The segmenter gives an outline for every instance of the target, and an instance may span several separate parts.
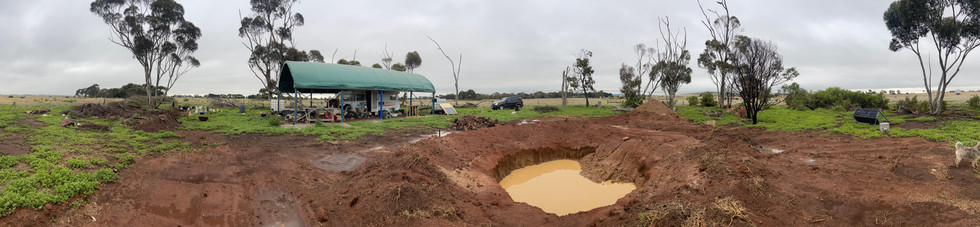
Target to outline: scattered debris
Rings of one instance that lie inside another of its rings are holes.
[[[214,107],[223,108],[232,108],[240,106],[234,102],[235,101],[230,99],[216,98],[212,98],[210,101],[210,106]]]
[[[559,108],[556,106],[535,106],[531,109],[536,112],[543,113],[554,112],[559,111]]]
[[[500,123],[496,120],[487,118],[480,116],[476,116],[468,115],[455,119],[450,127],[458,131],[471,130],[482,128],[493,127]]]
[[[25,111],[25,113],[30,114],[44,114],[49,112],[51,110],[49,109],[42,109],[40,110],[35,110]]]
[[[71,126],[71,125],[75,125],[75,122],[71,120],[70,119],[70,118],[66,116],[66,118],[60,122],[60,125],[64,127]]]

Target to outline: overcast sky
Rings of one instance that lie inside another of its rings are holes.
[[[298,49],[319,49],[329,61],[336,49],[336,59],[354,57],[367,66],[379,62],[385,43],[400,63],[408,51],[418,51],[422,58],[421,67],[415,71],[432,81],[439,93],[453,93],[453,80],[449,63],[425,36],[430,36],[438,41],[450,56],[463,55],[460,90],[473,89],[480,93],[554,91],[560,88],[560,72],[574,62],[575,54],[582,48],[592,50],[597,90],[619,93],[618,69],[622,63],[634,63],[637,59],[631,48],[638,43],[654,46],[659,38],[658,17],[670,17],[673,27],[688,29],[688,48],[695,57],[702,52],[704,40],[709,39],[697,1],[637,0],[600,1],[596,0],[541,0],[344,1],[301,1],[294,9],[305,16],[307,24],[294,30]],[[922,87],[922,80],[917,60],[909,50],[896,53],[888,50],[890,35],[881,18],[891,0],[833,0],[817,1],[733,0],[729,2],[733,16],[739,17],[744,27],[744,35],[774,41],[784,57],[784,65],[798,68],[801,75],[796,81],[809,90],[834,86],[850,89]],[[0,94],[40,94],[73,95],[75,90],[97,83],[104,88],[142,82],[142,69],[127,50],[108,41],[109,29],[100,18],[89,12],[89,0],[2,0],[0,8]],[[248,15],[250,8],[247,0],[194,1],[178,0],[185,7],[187,19],[202,29],[200,48],[195,55],[203,64],[179,80],[171,94],[256,93],[262,85],[247,68],[248,53],[237,34],[240,13]],[[980,55],[971,57],[952,87],[975,87],[980,84]],[[689,66],[694,69],[692,83],[681,87],[680,94],[715,90],[707,74],[694,62]],[[706,0],[705,7],[718,9],[711,0]]]

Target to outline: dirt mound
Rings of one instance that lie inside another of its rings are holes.
[[[494,127],[500,123],[496,120],[487,118],[480,116],[476,116],[468,115],[453,120],[453,124],[449,127],[458,131],[472,130],[482,128]]]
[[[654,100],[651,100],[636,108],[630,112],[631,115],[638,116],[646,120],[657,120],[682,121],[686,121],[685,119],[672,110],[662,102]]]
[[[150,132],[157,132],[163,130],[172,131],[181,126],[181,123],[176,120],[182,115],[180,111],[176,109],[167,109],[155,114],[147,114],[147,116],[141,115],[143,117],[137,117],[124,120],[124,121],[135,122],[134,129]]]
[[[163,130],[172,131],[181,126],[177,119],[182,116],[181,112],[175,108],[160,110],[147,110],[140,107],[138,103],[133,101],[126,100],[117,102],[111,102],[105,105],[94,103],[88,103],[81,105],[72,107],[62,113],[70,116],[74,119],[110,117],[118,117],[125,118],[122,123],[130,125],[135,129],[150,132],[157,132]],[[89,124],[91,126],[82,125],[88,129],[103,130],[107,130],[107,128]]]
[[[66,114],[76,118],[103,117],[128,117],[134,115],[132,114],[142,112],[142,108],[137,103],[132,101],[124,100],[125,101],[111,102],[105,105],[94,103],[86,103],[82,105],[72,107],[62,112],[62,114]]]

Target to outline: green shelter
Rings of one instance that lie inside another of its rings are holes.
[[[391,91],[427,92],[435,93],[435,89],[431,82],[424,76],[417,74],[367,67],[322,63],[286,61],[282,68],[279,86],[280,92],[289,93],[336,93],[342,90],[368,90]]]
[[[366,67],[324,63],[286,61],[282,67],[278,86],[281,93],[294,93],[297,101],[300,93],[331,93],[340,94],[342,102],[343,93],[347,91],[378,91],[383,95],[384,91],[410,92],[414,96],[413,92],[422,92],[431,93],[435,98],[435,89],[431,82],[423,76],[418,74]],[[378,106],[384,105],[382,101]],[[347,110],[341,110],[342,114]]]

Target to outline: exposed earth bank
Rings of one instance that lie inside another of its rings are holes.
[[[147,157],[120,173],[119,182],[102,186],[82,206],[58,205],[39,210],[22,209],[0,221],[3,225],[134,226],[253,226],[257,225],[336,226],[386,225],[405,226],[541,226],[609,226],[706,224],[780,226],[819,225],[980,226],[980,180],[965,161],[957,168],[952,166],[953,150],[947,143],[930,142],[917,138],[886,138],[866,140],[820,132],[771,132],[756,128],[694,125],[653,101],[627,114],[589,119],[552,117],[530,124],[498,126],[425,139],[413,143],[401,132],[335,144],[316,142],[311,137],[248,135],[227,136],[195,131],[181,131],[182,140],[193,143],[223,144],[205,152]],[[609,180],[636,183],[637,189],[610,206],[560,217],[526,204],[513,202],[497,182],[512,170],[552,159],[579,159],[585,176],[595,181]]]

